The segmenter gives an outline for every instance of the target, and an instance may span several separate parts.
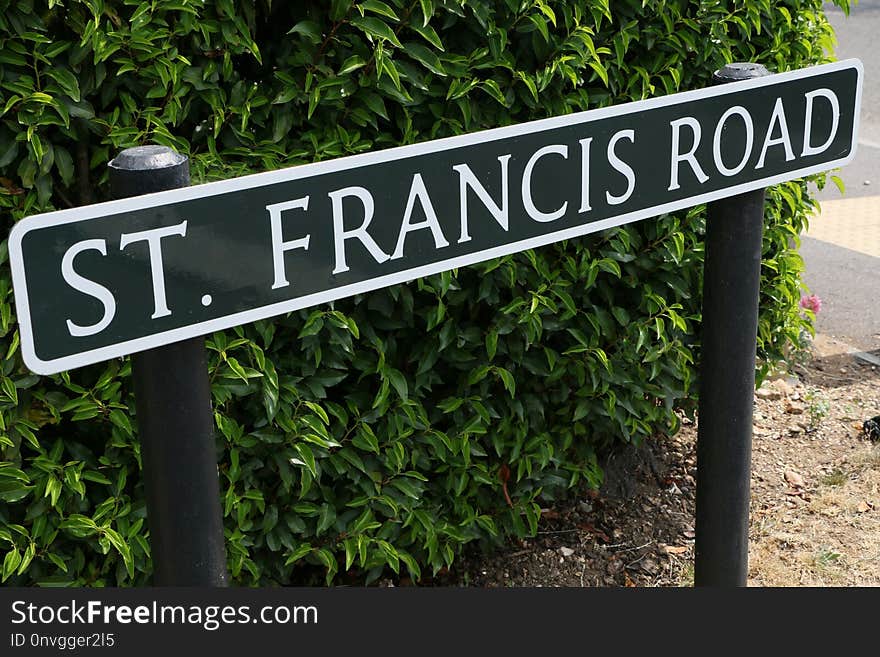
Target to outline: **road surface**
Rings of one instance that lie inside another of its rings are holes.
[[[865,74],[857,155],[853,162],[838,173],[845,183],[845,194],[841,195],[835,185],[829,184],[818,196],[822,204],[822,214],[812,219],[810,229],[802,241],[801,253],[806,263],[805,284],[822,299],[823,305],[817,319],[816,327],[818,332],[838,338],[858,350],[877,352],[880,348],[880,58],[877,41],[880,34],[880,0],[862,0],[852,8],[849,17],[832,5],[826,5],[827,15],[839,38],[836,56],[840,59],[855,57],[863,62]]]

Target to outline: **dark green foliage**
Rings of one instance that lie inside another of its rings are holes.
[[[298,583],[326,572],[326,581],[370,581],[387,571],[419,577],[449,565],[465,542],[534,533],[542,506],[579,482],[600,482],[595,453],[616,443],[678,428],[675,410],[693,397],[699,314],[703,210],[696,209],[418,281],[208,338],[230,569],[238,584]],[[0,212],[3,236],[17,218],[40,211],[94,202],[106,198],[106,163],[120,148],[162,142],[190,154],[197,182],[345,155],[706,86],[713,71],[729,61],[758,61],[779,72],[825,61],[833,39],[819,0],[693,1],[420,0],[271,2],[267,0],[0,0]],[[21,364],[4,240],[0,254],[0,540],[2,580],[9,584],[129,585],[147,583],[150,567],[129,361],[118,360],[53,377],[33,377]],[[800,259],[793,247],[814,203],[802,181],[777,187],[768,196],[759,352],[765,367],[778,361],[807,325],[798,312]]]

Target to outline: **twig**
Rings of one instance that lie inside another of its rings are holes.
[[[622,542],[624,543],[610,544],[602,546],[603,548],[607,550],[615,548],[624,546],[630,544],[627,542]]]
[[[526,549],[511,553],[507,555],[508,558],[512,558],[529,554],[533,552],[533,548],[528,548],[530,549]]]
[[[647,553],[644,553],[641,555],[636,559],[629,563],[624,566],[624,569],[627,569],[636,564],[642,560],[647,556]]]
[[[653,539],[642,545],[621,550],[617,551],[618,554],[626,553],[627,552],[636,551],[647,547],[655,542]]]
[[[92,201],[92,191],[90,181],[90,168],[88,144],[85,139],[80,139],[77,145],[76,158],[76,168],[78,199],[80,205],[89,205]]]
[[[69,209],[70,208],[74,207],[74,203],[70,199],[58,185],[54,190],[54,191]]]

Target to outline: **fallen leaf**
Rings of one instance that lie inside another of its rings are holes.
[[[569,557],[573,555],[575,551],[573,549],[564,546],[559,548],[561,553],[564,557]]]
[[[865,513],[873,509],[873,504],[867,501],[860,501],[857,507],[857,513]]]
[[[582,530],[592,534],[600,540],[605,543],[609,543],[611,540],[609,536],[604,532],[600,530],[593,525],[589,523],[578,523],[577,527]]]
[[[508,491],[507,484],[510,477],[510,468],[506,464],[502,464],[499,470],[499,478],[502,484],[502,492],[507,503],[510,508],[514,507]]]
[[[646,559],[638,565],[642,571],[650,575],[655,575],[659,569],[659,565],[654,560],[650,559]]]
[[[761,387],[756,391],[755,396],[759,399],[773,401],[781,399],[782,395],[780,391],[771,388],[765,387]]]
[[[681,554],[686,553],[690,548],[686,546],[676,546],[664,545],[660,547],[662,551],[667,554]]]
[[[789,402],[786,407],[785,412],[789,414],[799,415],[803,414],[806,408],[803,404],[796,402]]]
[[[0,186],[4,187],[7,191],[9,193],[13,195],[20,195],[25,193],[25,190],[21,188],[17,185],[11,180],[4,177],[0,177]]]
[[[798,488],[802,488],[806,486],[804,478],[796,472],[792,471],[787,471],[784,473],[784,477],[787,482],[794,487]]]

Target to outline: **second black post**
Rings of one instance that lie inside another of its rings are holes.
[[[703,284],[702,343],[698,423],[696,512],[695,581],[696,586],[738,587],[746,585],[748,566],[748,539],[752,429],[765,190],[761,189],[709,203],[706,233]],[[771,74],[764,66],[748,63],[734,63],[726,66],[714,74],[716,84],[762,77]]]

